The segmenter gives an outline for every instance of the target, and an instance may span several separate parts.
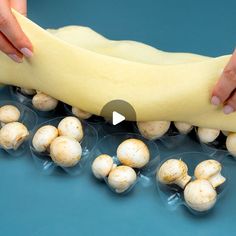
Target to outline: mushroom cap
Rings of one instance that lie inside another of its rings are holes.
[[[5,105],[0,108],[0,121],[4,123],[6,123],[15,122],[19,120],[20,116],[20,112],[18,108],[12,105]]]
[[[219,135],[220,134],[220,130],[207,128],[203,128],[199,127],[197,131],[198,135],[199,138],[201,142],[205,143],[209,143],[214,141]]]
[[[40,92],[33,96],[32,103],[35,108],[40,111],[49,111],[53,110],[57,107],[58,103],[58,100],[52,97],[41,92]]]
[[[79,118],[83,119],[87,119],[91,117],[92,115],[92,114],[81,109],[74,107],[72,107],[72,114]]]
[[[0,144],[3,148],[8,149],[12,149],[16,150],[24,141],[28,136],[29,134],[28,129],[22,123],[16,122],[12,122],[3,126],[0,130]]]
[[[231,132],[222,130],[221,132],[222,132],[224,136],[228,136],[230,133]]]
[[[36,90],[32,89],[22,88],[20,88],[21,93],[25,94],[26,95],[35,95],[36,94]]]
[[[136,168],[141,168],[145,166],[149,161],[150,157],[149,149],[148,148],[144,142],[140,140],[131,138],[124,141],[118,146],[117,151],[117,156],[120,162],[124,165],[125,165]]]
[[[209,160],[207,160],[203,161],[197,165],[195,169],[194,174],[197,179],[208,179],[208,178],[213,176],[221,172],[222,167],[220,163],[218,161],[211,159]]]
[[[136,172],[131,167],[122,165],[120,166],[118,166],[111,170],[108,177],[108,183],[117,193],[121,193],[125,191],[134,184],[137,178]]]
[[[153,140],[162,137],[168,130],[170,126],[171,122],[167,121],[148,121],[146,122],[137,122],[137,126],[142,136],[148,139]]]
[[[193,181],[188,184],[187,185],[184,190],[184,198],[188,206],[193,209],[200,212],[205,211],[206,211],[212,208],[216,202],[217,198],[217,194],[215,190],[209,181],[204,179],[198,179]]]
[[[228,151],[229,151],[231,155],[236,156],[236,133],[231,133],[227,136],[226,143],[226,147]]]
[[[190,124],[183,122],[174,122],[174,124],[178,131],[182,134],[188,134],[193,128],[194,127]]]
[[[53,140],[58,136],[58,132],[57,128],[51,125],[46,125],[41,127],[36,131],[36,132],[33,138],[32,143],[32,144],[36,151],[41,152],[45,152],[48,148]]]
[[[69,116],[61,120],[58,126],[59,135],[62,136],[69,136],[74,138],[78,141],[82,141],[81,140],[83,137],[83,128],[81,123],[79,119],[75,117],[71,116]]]
[[[50,155],[53,161],[58,165],[62,167],[70,167],[74,166],[80,161],[82,153],[82,149],[80,143],[75,139],[71,137],[65,136],[60,136],[55,138],[52,142],[50,146]]]
[[[186,164],[181,160],[175,159],[169,159],[163,163],[157,172],[156,177],[157,181],[159,180],[161,183],[166,184],[171,184],[187,175],[188,172],[188,168]]]
[[[113,160],[111,156],[104,154],[102,154],[95,158],[95,159],[92,164],[92,171],[95,177],[99,179],[102,179],[106,177],[112,169],[113,167]]]

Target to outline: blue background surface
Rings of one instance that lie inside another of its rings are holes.
[[[235,180],[236,174],[234,163],[228,168],[231,179],[228,192],[211,213],[205,216],[197,217],[190,214],[184,208],[180,208],[173,212],[167,211],[162,204],[154,186],[143,188],[139,185],[127,196],[118,196],[109,191],[105,184],[98,184],[92,177],[88,169],[81,177],[69,177],[62,175],[44,176],[36,169],[29,154],[18,158],[13,158],[0,151],[0,235],[29,235],[33,236],[40,235],[142,235],[214,235],[231,235],[235,232],[236,200]],[[86,1],[71,0],[51,1],[42,0],[38,1],[30,0],[28,6],[29,18],[43,27],[54,28],[74,24],[88,26],[108,37],[114,39],[130,39],[140,41],[164,50],[192,52],[213,56],[231,53],[235,46],[236,38],[236,2],[232,0],[223,1],[217,0],[213,1],[167,0],[147,0],[143,1],[125,0],[116,1],[112,0]],[[0,90],[0,100],[8,97],[6,90]],[[184,146],[182,150],[197,149],[192,143]],[[166,156],[170,153],[166,150],[162,152],[162,157]]]

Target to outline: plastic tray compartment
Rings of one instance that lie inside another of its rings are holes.
[[[32,133],[34,128],[36,127],[38,120],[37,114],[32,110],[26,106],[22,104],[15,101],[3,100],[1,101],[0,102],[0,107],[4,106],[5,105],[12,105],[18,108],[20,112],[20,115],[19,122],[24,124],[27,128],[29,132],[29,137],[30,137]],[[4,149],[7,153],[8,153],[13,156],[20,156],[24,154],[28,149],[28,142],[29,138],[27,138],[19,147],[17,150],[9,149],[5,149],[4,148],[0,146],[0,148]]]
[[[61,103],[62,102],[58,101],[58,104],[56,108],[50,111],[41,111],[37,109],[33,106],[32,101],[33,96],[32,95],[28,95],[24,94],[21,92],[19,87],[11,86],[9,86],[9,91],[11,96],[13,100],[17,101],[29,107],[36,112],[38,116],[45,118],[52,118],[59,115],[57,114],[60,114],[61,107]]]
[[[31,153],[37,168],[43,173],[46,175],[48,175],[52,174],[57,171],[62,170],[66,173],[73,176],[81,174],[89,160],[91,152],[96,144],[98,139],[97,133],[96,131],[91,125],[84,121],[81,121],[83,129],[84,134],[83,138],[80,142],[82,149],[82,155],[80,161],[75,166],[71,167],[61,167],[54,163],[51,158],[49,153],[48,152],[40,153],[35,150],[32,144],[32,140],[34,135],[39,128],[46,125],[52,125],[56,127],[57,127],[59,123],[64,117],[59,117],[52,119],[40,124],[35,128],[30,140],[30,147]]]
[[[191,181],[195,179],[194,174],[195,167],[200,163],[205,160],[213,159],[221,163],[222,167],[221,174],[227,179],[224,183],[216,188],[217,196],[216,204],[215,205],[219,203],[219,201],[225,193],[227,189],[227,183],[229,179],[227,169],[227,165],[224,165],[225,157],[225,153],[223,152],[212,155],[211,156],[203,152],[184,152],[186,153],[181,153],[170,156],[161,161],[155,173],[155,178],[157,189],[159,195],[161,200],[168,210],[173,211],[182,206],[186,207],[189,211],[195,215],[200,215],[205,214],[214,209],[214,207],[206,211],[202,211],[202,212],[194,210],[187,205],[184,199],[184,190],[178,186],[174,184],[169,185],[161,183],[156,176],[156,174],[161,166],[164,162],[170,159],[179,159],[185,162],[188,167],[188,174],[192,177]]]
[[[134,169],[137,175],[137,179],[135,183],[132,185],[125,191],[119,194],[125,194],[129,192],[136,184],[137,182],[141,182],[142,185],[147,185],[147,179],[149,182],[148,171],[154,168],[152,167],[158,165],[160,161],[160,155],[158,147],[156,143],[152,141],[146,139],[140,135],[139,134],[129,133],[116,133],[114,134],[104,136],[99,142],[98,142],[93,151],[91,160],[92,162],[95,158],[102,154],[106,154],[112,157],[114,162],[117,166],[121,165],[117,157],[117,149],[120,144],[124,141],[128,139],[137,139],[143,141],[147,146],[149,150],[150,154],[150,159],[148,163],[142,168],[138,169]],[[103,180],[113,192],[117,193],[113,188],[109,186],[108,181],[108,177],[105,177]]]

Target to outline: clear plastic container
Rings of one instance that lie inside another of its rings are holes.
[[[190,137],[194,131],[193,130],[191,131],[187,134],[183,134],[179,133],[179,132],[174,125],[172,121],[170,127],[168,130],[164,135],[159,138],[157,138],[156,137],[155,142],[159,143],[160,142],[163,146],[169,150],[172,150],[176,148],[181,145],[185,144],[185,143],[190,141],[191,139]],[[135,133],[141,134],[137,126],[137,125],[136,121],[133,125],[133,129]]]
[[[29,137],[33,131],[33,130],[36,126],[38,121],[37,114],[32,110],[26,106],[22,104],[15,101],[2,100],[1,102],[0,100],[0,107],[4,106],[5,105],[12,105],[18,108],[20,112],[20,115],[19,122],[25,125],[27,128],[29,132]],[[24,154],[28,149],[28,140],[29,138],[27,138],[19,147],[17,150],[9,149],[5,149],[4,148],[0,146],[0,148],[4,149],[7,153],[8,153],[13,156],[20,156]]]
[[[56,108],[50,111],[41,111],[37,109],[33,106],[32,101],[33,95],[27,95],[22,93],[19,87],[11,86],[9,86],[9,91],[11,96],[13,100],[20,102],[20,103],[25,105],[29,107],[36,112],[38,116],[46,118],[52,118],[59,115],[57,114],[60,114],[60,109],[61,103],[62,102],[58,101],[58,104]]]
[[[99,138],[100,137],[104,136],[103,133],[103,124],[107,122],[105,120],[104,118],[100,116],[93,115],[89,118],[84,120],[96,129],[98,133]],[[71,116],[75,116],[72,112],[72,106],[68,105],[69,104],[64,104],[64,109],[66,114]]]
[[[150,180],[148,176],[147,176],[151,169],[153,169],[153,166],[157,166],[160,160],[160,156],[158,147],[156,143],[152,141],[148,140],[144,138],[140,135],[139,134],[127,133],[114,133],[116,134],[108,135],[104,136],[97,144],[94,149],[91,160],[94,161],[95,158],[102,154],[106,154],[111,156],[113,158],[113,162],[118,166],[121,165],[117,157],[117,149],[120,144],[124,141],[131,138],[138,139],[144,142],[147,146],[149,150],[150,154],[150,159],[148,163],[142,168],[138,169],[134,169],[137,175],[137,177],[136,182],[132,185],[125,191],[120,194],[125,194],[129,192],[135,185],[137,182],[141,182],[141,183],[144,187],[148,184]],[[109,187],[113,192],[117,193],[113,188],[109,186],[108,180],[108,176],[103,179]],[[91,164],[92,166],[92,161]]]
[[[214,207],[206,211],[201,212],[194,210],[188,206],[184,199],[184,190],[178,186],[174,184],[169,185],[161,183],[156,177],[156,173],[158,172],[160,168],[163,163],[170,159],[174,159],[181,160],[187,164],[188,168],[188,174],[192,177],[191,181],[195,179],[194,175],[194,171],[196,166],[203,161],[211,159],[215,160],[221,163],[222,167],[221,174],[227,179],[224,183],[216,188],[217,196],[216,204],[218,204],[220,200],[225,193],[227,189],[227,185],[229,177],[227,169],[227,165],[224,165],[225,161],[225,153],[223,152],[212,155],[211,156],[205,153],[201,152],[184,152],[186,153],[181,153],[170,156],[161,161],[155,172],[155,179],[158,192],[161,201],[163,202],[167,209],[173,211],[182,206],[186,207],[189,211],[196,215],[200,215],[205,214],[212,210]]]
[[[32,156],[37,167],[40,171],[47,175],[49,175],[57,171],[58,171],[62,170],[70,175],[75,176],[73,175],[78,175],[82,172],[89,160],[91,152],[96,144],[98,138],[96,130],[89,124],[85,121],[81,121],[83,129],[84,134],[83,138],[80,142],[82,149],[82,155],[80,160],[77,165],[76,165],[72,167],[61,167],[54,163],[51,158],[49,153],[47,152],[41,153],[36,151],[32,144],[32,140],[34,135],[39,128],[46,125],[52,125],[56,127],[57,127],[59,123],[64,117],[59,117],[52,119],[40,124],[35,128],[30,140],[30,148]]]
[[[215,154],[218,152],[224,152],[225,154],[225,155],[229,154],[226,147],[226,138],[227,138],[221,131],[218,137],[212,142],[208,143],[203,143],[198,136],[197,132],[197,128],[196,128],[194,129],[197,142],[199,142],[199,143],[201,147],[204,152],[210,155],[214,155]]]

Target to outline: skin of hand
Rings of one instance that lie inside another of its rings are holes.
[[[21,28],[16,19],[12,13],[11,8],[13,8],[22,14],[26,16],[27,12],[27,0],[0,0],[0,51],[4,52],[7,55],[13,60],[18,63],[23,62],[23,56],[29,58],[33,56],[33,47],[30,41],[24,33]]]
[[[219,80],[213,89],[211,101],[212,104],[216,106],[223,104],[223,111],[225,114],[229,114],[235,111],[236,111],[236,48],[235,50],[230,59],[230,60],[224,69],[224,70]]]

